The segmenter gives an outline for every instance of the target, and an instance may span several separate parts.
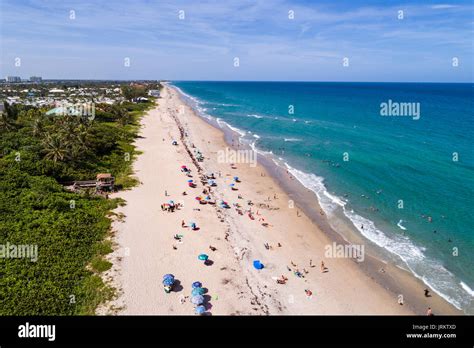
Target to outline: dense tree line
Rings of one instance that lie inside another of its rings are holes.
[[[93,314],[97,305],[112,296],[113,290],[102,282],[100,273],[111,266],[102,256],[112,251],[110,243],[106,240],[110,227],[109,213],[121,201],[103,198],[87,192],[76,193],[65,190],[62,183],[75,180],[92,180],[100,172],[108,172],[115,176],[118,188],[127,188],[134,184],[131,174],[131,164],[136,152],[132,144],[137,135],[139,118],[153,103],[134,104],[126,102],[119,105],[97,105],[94,119],[75,116],[46,116],[46,110],[27,106],[5,104],[0,119],[0,245],[37,245],[39,258],[35,262],[27,258],[0,257],[0,315],[52,315]]]

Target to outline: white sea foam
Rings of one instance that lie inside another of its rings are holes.
[[[222,121],[220,118],[216,118],[216,121],[218,125],[222,128],[226,125],[226,122]]]
[[[220,103],[217,105],[226,106],[239,106],[241,105],[233,104],[224,103]]]
[[[461,281],[460,284],[463,289],[472,297],[474,297],[474,290],[471,289],[468,285]]]
[[[297,142],[302,141],[302,139],[296,138],[284,138],[284,141],[287,142]]]
[[[269,156],[273,157],[273,152],[271,151],[265,151],[261,150],[256,147],[256,143],[254,142],[253,142],[249,144],[249,145],[253,151],[254,151],[258,154],[262,155],[263,156]]]
[[[259,119],[263,118],[265,117],[260,115],[254,114],[250,114],[246,115],[249,117],[253,117]]]
[[[341,198],[328,192],[324,184],[324,178],[311,174],[305,173],[294,168],[285,163],[288,171],[306,187],[314,192],[318,198],[321,207],[329,217],[334,216],[335,209],[342,209],[343,213],[360,233],[370,241],[399,257],[410,271],[432,289],[439,295],[459,309],[467,307],[471,304],[466,298],[466,292],[472,296],[472,290],[465,284],[461,282],[461,287],[456,287],[452,284],[457,284],[455,276],[450,272],[438,261],[425,255],[426,248],[415,245],[408,236],[392,235],[387,235],[376,227],[374,222],[357,214],[352,210],[347,209],[347,202]]]
[[[220,122],[222,122],[229,128],[233,131],[237,133],[242,137],[246,135],[246,132],[238,128],[233,126],[226,122],[222,121]]]
[[[339,199],[327,192],[326,188],[323,182],[324,179],[311,173],[305,173],[296,169],[285,163],[285,165],[290,173],[299,181],[306,187],[311,190],[315,193],[320,203],[321,207],[327,214],[331,214],[335,210],[337,206],[342,206],[346,203],[344,201]]]

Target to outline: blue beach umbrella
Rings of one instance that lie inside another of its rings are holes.
[[[191,302],[196,305],[201,305],[204,301],[204,297],[201,295],[196,295],[191,298]]]
[[[173,285],[174,281],[175,280],[173,275],[171,274],[167,274],[163,276],[163,282],[162,280],[163,285],[168,286],[169,286]]]
[[[197,287],[199,288],[194,288],[191,293],[192,296],[203,295],[205,291],[202,287]]]
[[[197,281],[192,284],[192,288],[200,288],[202,287],[202,283],[198,281]]]
[[[194,181],[190,179],[191,180],[186,181],[189,183],[192,183]]]
[[[253,262],[253,266],[257,269],[259,270],[264,268],[264,265],[258,260],[254,260]]]
[[[208,255],[206,254],[200,254],[198,257],[198,259],[202,261],[206,261],[208,259]]]
[[[174,279],[172,278],[165,278],[162,283],[164,284],[162,285],[169,286],[173,285],[174,281]]]
[[[206,312],[206,308],[202,305],[197,306],[195,309],[195,313],[199,315],[200,315]]]

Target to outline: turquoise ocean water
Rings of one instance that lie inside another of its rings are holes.
[[[324,210],[332,217],[341,216],[369,241],[379,247],[391,258],[420,278],[448,301],[467,313],[474,314],[474,233],[473,229],[474,153],[472,138],[474,134],[474,84],[372,83],[235,82],[173,82],[185,95],[189,103],[204,117],[216,119],[220,124],[227,124],[240,133],[242,142],[248,143],[261,153],[272,157],[277,164],[288,168],[301,183],[315,192]],[[419,119],[413,112],[408,116],[381,116],[381,103],[408,102],[419,106]]]

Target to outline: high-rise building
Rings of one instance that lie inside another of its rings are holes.
[[[7,82],[13,82],[13,83],[17,82],[21,82],[21,78],[17,76],[7,76],[6,79]]]
[[[42,82],[42,77],[38,76],[31,76],[30,78],[30,82]]]

